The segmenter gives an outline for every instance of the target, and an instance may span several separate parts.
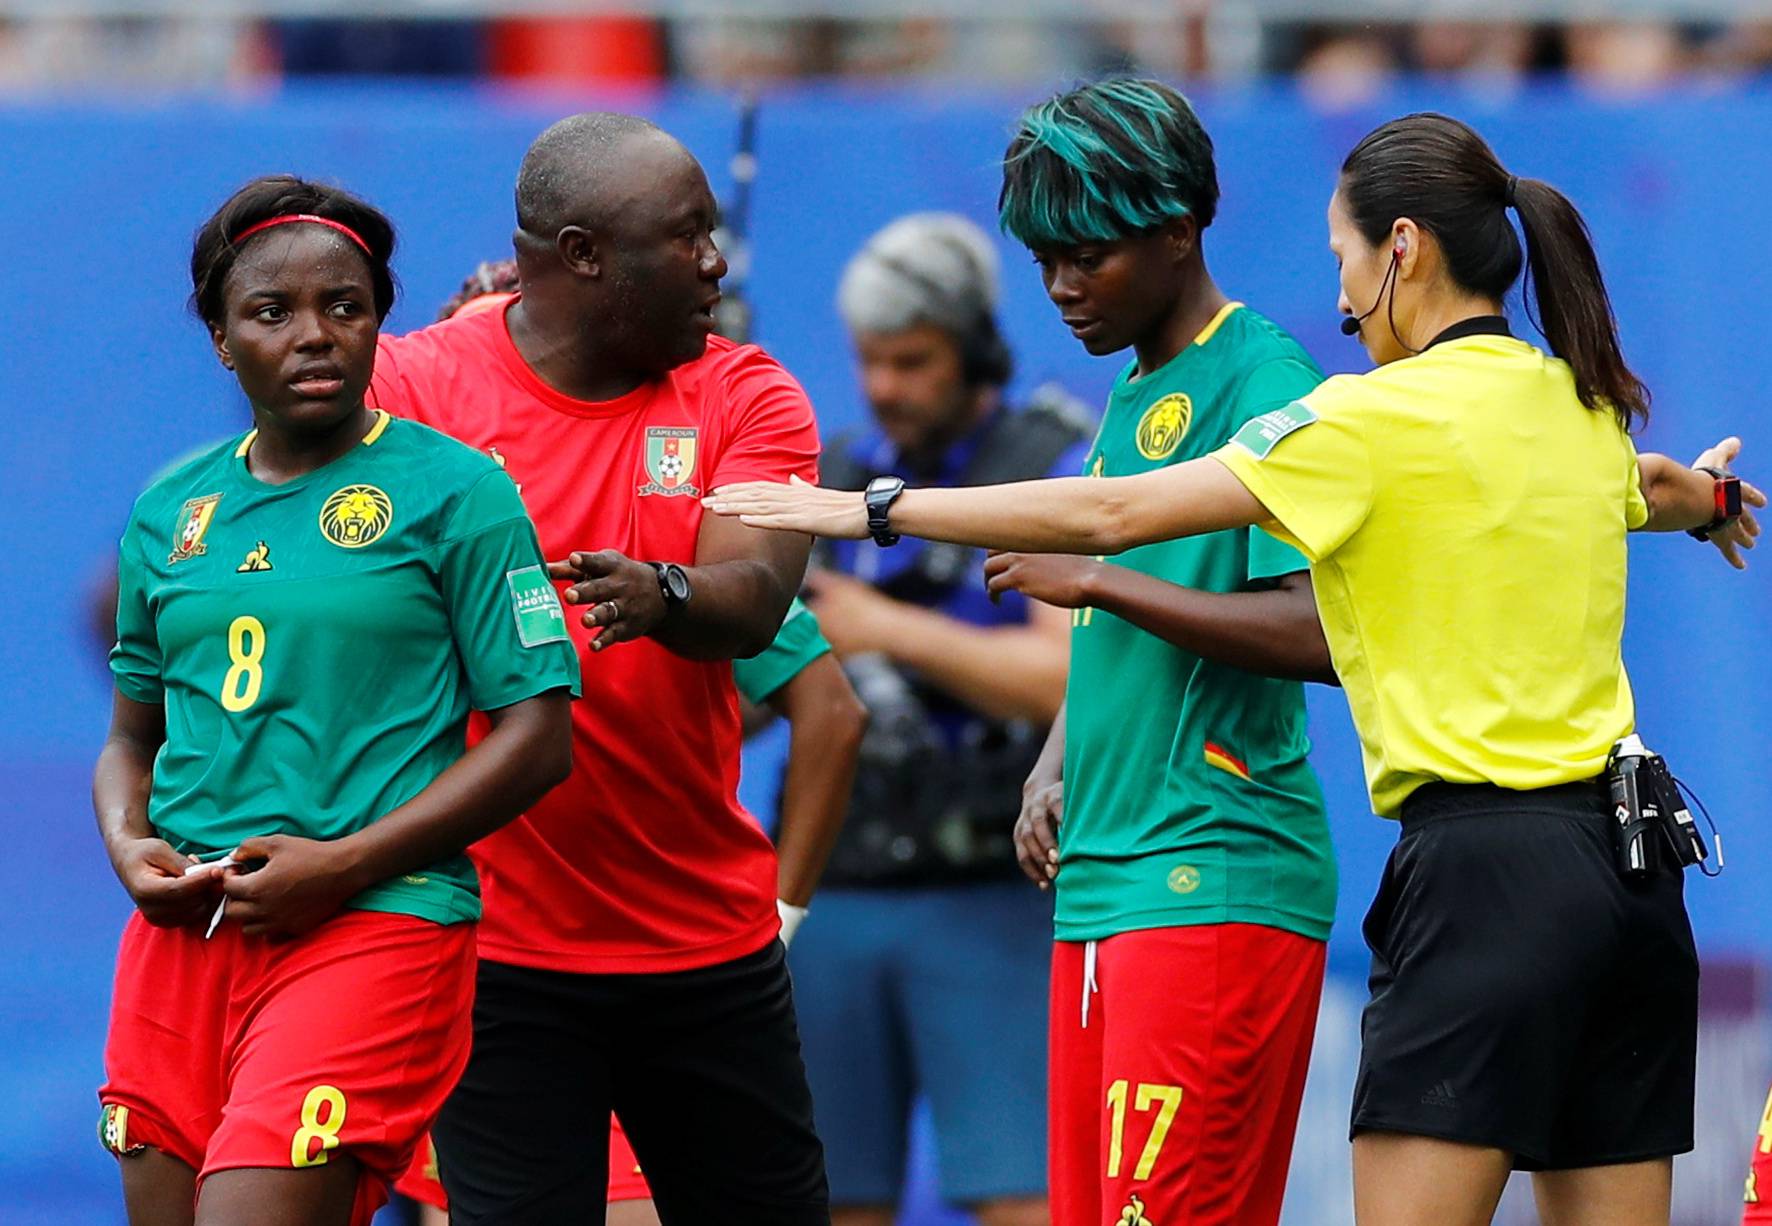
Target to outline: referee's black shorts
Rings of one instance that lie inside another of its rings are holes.
[[[479,962],[471,1062],[433,1130],[453,1226],[583,1226],[604,1221],[611,1109],[620,1116],[665,1226],[745,1223],[760,1226],[829,1226],[823,1148],[814,1129],[783,947],[774,940],[754,954],[711,967],[671,973],[585,975]]]
[[[1669,862],[1647,880],[1627,883],[1615,870],[1608,800],[1599,780],[1525,792],[1480,785],[1428,784],[1404,803],[1402,831],[1363,929],[1373,958],[1351,1132],[1389,1131],[1506,1149],[1521,1170],[1581,1168],[1672,1156],[1692,1149],[1699,963],[1683,903],[1682,872]]]

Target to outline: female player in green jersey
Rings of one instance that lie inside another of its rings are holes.
[[[123,936],[107,1049],[101,1139],[120,1159],[131,1226],[364,1226],[404,1166],[467,1059],[478,894],[463,848],[527,807],[569,771],[569,703],[579,678],[560,607],[515,488],[493,461],[424,427],[365,409],[379,326],[393,303],[392,227],[378,211],[340,190],[281,176],[249,182],[198,230],[192,260],[195,308],[252,406],[255,430],[179,465],[139,497],[120,548],[114,715],[94,776],[95,811],[116,872],[138,907]],[[490,712],[492,733],[464,753],[468,710]]]
[[[1667,1226],[1673,1155],[1691,1147],[1698,966],[1674,864],[1632,881],[1616,872],[1604,778],[1613,745],[1634,728],[1634,705],[1621,660],[1627,530],[1695,531],[1737,565],[1758,530],[1752,512],[1729,516],[1731,438],[1687,466],[1635,451],[1626,430],[1646,413],[1647,393],[1624,361],[1597,261],[1580,214],[1548,183],[1511,176],[1474,130],[1441,115],[1414,115],[1380,127],[1348,155],[1329,205],[1330,246],[1341,266],[1341,307],[1380,369],[1335,379],[1248,424],[1213,455],[1123,478],[904,492],[888,479],[864,497],[805,486],[746,485],[713,492],[711,506],[756,525],[887,542],[896,531],[1002,549],[1113,553],[1142,544],[1259,524],[1309,557],[1320,615],[1362,741],[1373,808],[1403,827],[1365,931],[1374,956],[1353,1122],[1356,1217],[1362,1226],[1477,1226],[1490,1220],[1511,1167],[1534,1170],[1543,1218],[1556,1226]],[[1501,304],[1527,261],[1548,354],[1510,335]],[[1741,486],[1741,504],[1765,506],[1761,492]]]
[[[1051,555],[998,555],[987,564],[991,587],[1073,610],[1067,701],[1029,785],[1036,792],[1017,831],[1023,869],[1056,892],[1048,1013],[1048,1193],[1054,1222],[1185,1221],[1195,1226],[1273,1226],[1278,1220],[1314,1032],[1337,879],[1321,791],[1309,764],[1302,678],[1333,678],[1303,556],[1261,531],[1244,528],[1134,549],[1109,561]],[[1323,375],[1291,335],[1219,289],[1203,251],[1219,200],[1213,143],[1182,96],[1153,81],[1114,80],[1071,90],[1024,113],[1005,159],[1002,223],[1035,256],[1051,301],[1091,355],[1129,351],[1082,471],[1097,477],[1153,472],[1212,452],[1249,420],[1310,392]],[[1053,860],[1042,805],[1062,777],[1063,821]]]

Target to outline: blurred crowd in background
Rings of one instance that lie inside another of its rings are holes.
[[[0,20],[0,90],[15,92],[208,86],[256,87],[287,77],[348,75],[502,80],[557,85],[644,86],[666,82],[714,86],[802,79],[964,78],[977,83],[1092,76],[1130,70],[1184,80],[1231,80],[1269,74],[1294,74],[1324,106],[1357,105],[1399,73],[1470,76],[1499,91],[1537,74],[1562,73],[1601,93],[1648,93],[1673,82],[1726,84],[1772,69],[1772,20],[1763,16],[1686,23],[1657,19],[1330,21],[1264,16],[1260,2],[1195,0],[1164,20],[994,14],[974,19],[600,15],[587,17],[492,17],[474,20],[233,19],[195,16],[117,17],[23,16]]]

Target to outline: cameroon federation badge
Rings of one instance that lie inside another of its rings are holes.
[[[1148,460],[1157,461],[1166,459],[1174,453],[1187,432],[1191,422],[1192,410],[1191,400],[1185,393],[1172,393],[1161,398],[1149,407],[1141,417],[1136,433],[1136,444],[1141,455]]]
[[[382,536],[392,523],[393,506],[387,494],[375,486],[363,484],[341,487],[326,499],[319,516],[320,529],[328,541],[343,548],[352,549],[367,546]]]
[[[218,493],[188,500],[181,507],[173,539],[173,547],[168,559],[170,565],[208,552],[203,538],[212,520],[222,495]]]
[[[646,436],[645,466],[648,479],[637,491],[638,495],[698,496],[700,491],[692,482],[696,462],[698,429],[693,427],[649,427]]]

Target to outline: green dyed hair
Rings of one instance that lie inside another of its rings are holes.
[[[1212,143],[1188,101],[1179,92],[1152,80],[1117,78],[1085,85],[1033,106],[1024,113],[1004,156],[998,219],[1003,230],[1033,250],[1129,238],[1191,214],[1203,230],[1215,217],[1219,193]]]

